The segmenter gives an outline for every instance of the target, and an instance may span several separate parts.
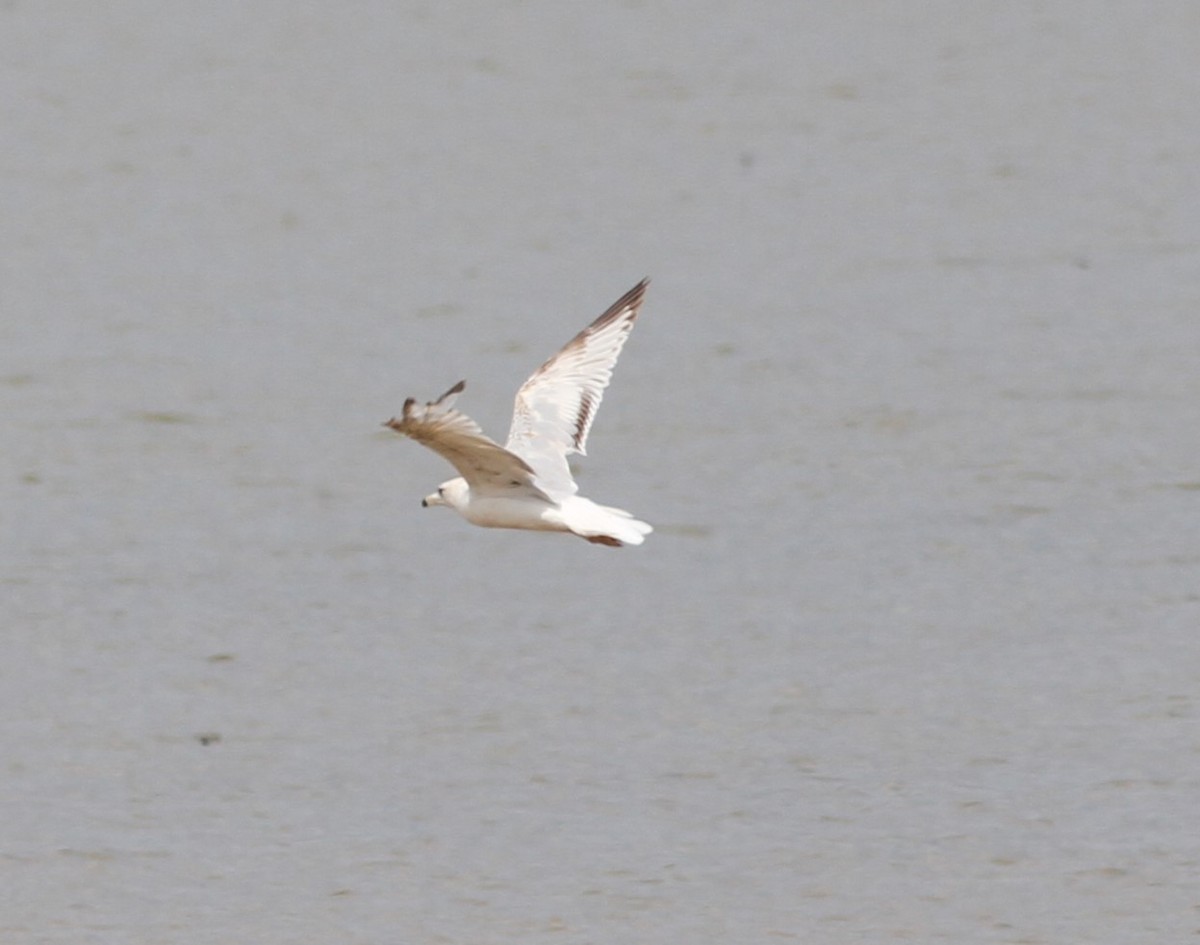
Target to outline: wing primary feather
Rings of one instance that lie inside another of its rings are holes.
[[[433,403],[436,405],[441,405],[449,399],[456,396],[464,391],[465,387],[465,380],[460,380],[442,395],[438,400]]]
[[[596,405],[596,400],[590,391],[585,390],[581,393],[579,409],[576,419],[574,435],[572,442],[574,450],[582,455],[586,455],[584,444]]]

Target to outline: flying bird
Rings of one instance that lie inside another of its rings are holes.
[[[461,380],[435,401],[421,405],[413,398],[406,399],[401,416],[383,424],[440,454],[459,474],[422,500],[422,506],[448,506],[477,526],[575,533],[590,542],[616,547],[641,544],[653,528],[622,509],[600,505],[579,495],[567,461],[568,454],[585,454],[586,439],[616,362],[638,316],[649,280],[642,280],[533,373],[517,392],[509,435],[504,447],[485,435],[479,425],[452,406],[466,384]]]

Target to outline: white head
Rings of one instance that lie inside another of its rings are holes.
[[[462,511],[468,501],[469,487],[465,479],[459,477],[445,482],[440,485],[436,492],[424,498],[421,503],[423,507],[446,506]]]

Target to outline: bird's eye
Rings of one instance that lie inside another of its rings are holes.
[[[444,495],[444,489],[443,487],[439,487],[437,491],[439,495]]]

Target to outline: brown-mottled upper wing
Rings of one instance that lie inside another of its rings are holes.
[[[422,405],[410,397],[404,404],[401,418],[388,420],[384,425],[422,444],[445,458],[468,483],[473,494],[480,495],[528,496],[547,499],[546,494],[534,484],[534,473],[526,461],[488,438],[471,418],[451,407],[466,382],[459,382],[437,400]]]

